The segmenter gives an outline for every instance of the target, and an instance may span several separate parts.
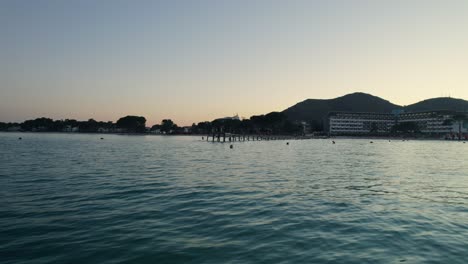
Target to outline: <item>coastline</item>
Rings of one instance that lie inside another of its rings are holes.
[[[405,141],[413,140],[422,141],[456,141],[465,142],[468,140],[464,139],[459,140],[457,139],[448,139],[441,137],[421,137],[399,136],[315,136],[307,135],[303,136],[281,135],[270,135],[250,134],[247,136],[264,137],[266,136],[271,137],[287,137],[292,140],[319,139],[351,139],[382,140]],[[1,134],[46,134],[69,135],[98,135],[102,136],[106,135],[129,136],[151,136],[174,137],[178,136],[187,137],[203,137],[205,142],[207,136],[211,136],[211,134],[163,134],[141,133],[110,133],[88,132],[65,132],[51,131],[37,132],[27,131],[0,131]],[[267,140],[261,140],[264,141],[269,141]]]

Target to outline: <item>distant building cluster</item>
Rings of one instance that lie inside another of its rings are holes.
[[[220,121],[231,120],[235,120],[240,121],[241,119],[237,113],[236,115],[235,115],[231,117],[226,117],[215,119],[215,121]]]
[[[435,135],[448,136],[453,133],[456,137],[460,133],[464,134],[468,132],[468,121],[464,120],[457,120],[457,116],[464,115],[464,114],[452,111],[436,111],[416,112],[406,113],[402,111],[394,111],[391,113],[371,113],[349,112],[330,112],[328,119],[328,131],[330,135],[356,135],[379,134],[390,134],[400,132],[405,132]]]

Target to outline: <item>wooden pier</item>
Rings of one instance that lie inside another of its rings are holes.
[[[221,133],[214,133],[206,135],[206,142],[219,142],[223,143],[228,142],[234,142],[257,141],[261,141],[282,140],[295,140],[308,139],[313,137],[301,136],[279,135],[261,135],[241,134]]]

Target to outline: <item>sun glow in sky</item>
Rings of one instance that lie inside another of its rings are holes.
[[[180,125],[189,125],[193,123],[236,114],[246,117],[281,110],[308,98],[332,98],[352,92],[366,92],[402,105],[433,97],[449,96],[468,99],[468,1],[401,1],[397,0],[381,1],[338,0],[316,1],[243,0],[235,1],[204,0],[144,1],[93,0],[73,1],[26,1],[6,0],[0,2],[0,121],[17,121],[44,116],[56,119],[68,118],[113,121],[126,114],[146,116],[149,125],[157,123],[164,118],[170,118]]]

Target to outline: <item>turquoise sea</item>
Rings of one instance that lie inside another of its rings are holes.
[[[381,140],[355,139],[336,139],[336,145],[325,139],[280,141],[236,142],[231,150],[228,144],[202,142],[201,137],[137,136],[69,134],[0,133],[0,264],[41,263],[330,263],[468,263],[468,145],[461,142]]]

